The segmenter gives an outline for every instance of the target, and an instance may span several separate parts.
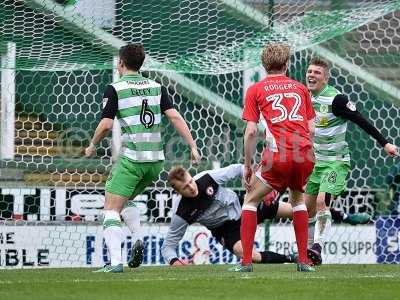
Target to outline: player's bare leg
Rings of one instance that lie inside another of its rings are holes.
[[[315,216],[316,212],[317,199],[317,195],[304,194],[304,199],[307,209],[308,213],[310,218],[313,218]]]
[[[109,272],[116,273],[123,272],[122,255],[121,248],[121,244],[123,240],[123,230],[122,232],[120,213],[124,204],[129,198],[107,192],[106,191],[105,199],[103,228],[104,226],[104,239],[110,254],[111,265],[105,267],[95,272]]]
[[[276,216],[277,219],[281,218],[285,218],[292,219],[293,215],[292,205],[290,203],[286,202],[279,202],[278,210]]]
[[[303,195],[300,191],[290,190],[289,194],[293,209],[293,223],[296,239],[298,250],[298,261],[297,270],[301,272],[311,272],[315,271],[308,263],[307,251],[308,235],[308,214]]]

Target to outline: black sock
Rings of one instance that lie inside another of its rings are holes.
[[[278,264],[279,263],[292,262],[289,256],[284,255],[269,251],[263,251],[265,252],[260,252],[261,256],[261,263],[270,263],[270,264],[274,263]]]
[[[340,222],[343,221],[344,217],[344,213],[342,211],[336,210],[332,208],[330,210],[332,218],[332,220],[336,222]]]

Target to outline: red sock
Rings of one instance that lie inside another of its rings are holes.
[[[241,241],[243,249],[243,253],[242,264],[245,265],[252,263],[252,252],[254,243],[254,239],[257,225],[257,218],[256,207],[251,206],[247,205],[244,205],[242,210],[241,219],[241,228],[240,226]]]
[[[298,249],[299,261],[301,263],[308,263],[307,253],[308,231],[308,214],[306,206],[303,204],[293,207],[293,223],[296,239]]]

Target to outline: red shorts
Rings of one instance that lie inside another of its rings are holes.
[[[313,171],[314,163],[314,157],[311,147],[300,152],[296,152],[287,151],[284,156],[282,152],[272,152],[265,148],[262,154],[262,159],[255,175],[266,184],[270,185],[274,189],[280,192],[284,192],[288,188],[302,192],[304,192],[304,189],[309,177]]]

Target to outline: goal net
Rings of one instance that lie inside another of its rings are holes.
[[[167,171],[175,164],[184,164],[193,173],[242,161],[244,124],[241,119],[244,92],[249,85],[263,76],[259,58],[262,47],[267,41],[286,41],[293,49],[289,71],[291,77],[303,82],[308,61],[315,55],[326,58],[332,66],[330,83],[347,95],[362,113],[394,143],[400,144],[400,82],[398,53],[400,49],[400,1],[306,1],[286,0],[264,1],[249,0],[169,1],[162,5],[159,1],[97,0],[5,0],[0,2],[0,53],[1,57],[0,134],[0,268],[40,267],[99,267],[108,261],[108,254],[103,242],[101,212],[104,202],[104,184],[118,152],[118,139],[110,136],[101,143],[94,158],[83,158],[82,154],[98,123],[102,106],[102,94],[107,84],[115,80],[115,56],[119,48],[129,42],[143,42],[147,55],[142,73],[166,86],[175,106],[187,121],[204,159],[198,168],[189,167],[189,150],[170,124],[164,123],[163,137],[166,157],[165,166],[156,183],[134,200],[141,215],[142,231],[133,234],[125,227],[126,239],[122,246],[125,259],[129,256],[132,243],[139,237],[145,242],[144,265],[165,264],[160,251],[177,198],[166,184]],[[367,212],[373,217],[369,224],[357,226],[334,224],[330,241],[325,247],[324,260],[330,263],[400,263],[399,198],[400,170],[399,161],[387,157],[379,145],[355,125],[350,124],[347,137],[352,157],[352,168],[345,193],[335,202],[335,207],[347,213]],[[178,249],[183,258],[195,256],[197,262],[232,263],[238,260],[214,240],[204,227],[194,226],[186,234]],[[294,231],[287,220],[277,220],[259,228],[257,235],[258,247],[283,253],[295,250]],[[239,193],[244,193],[239,180],[228,185]]]

